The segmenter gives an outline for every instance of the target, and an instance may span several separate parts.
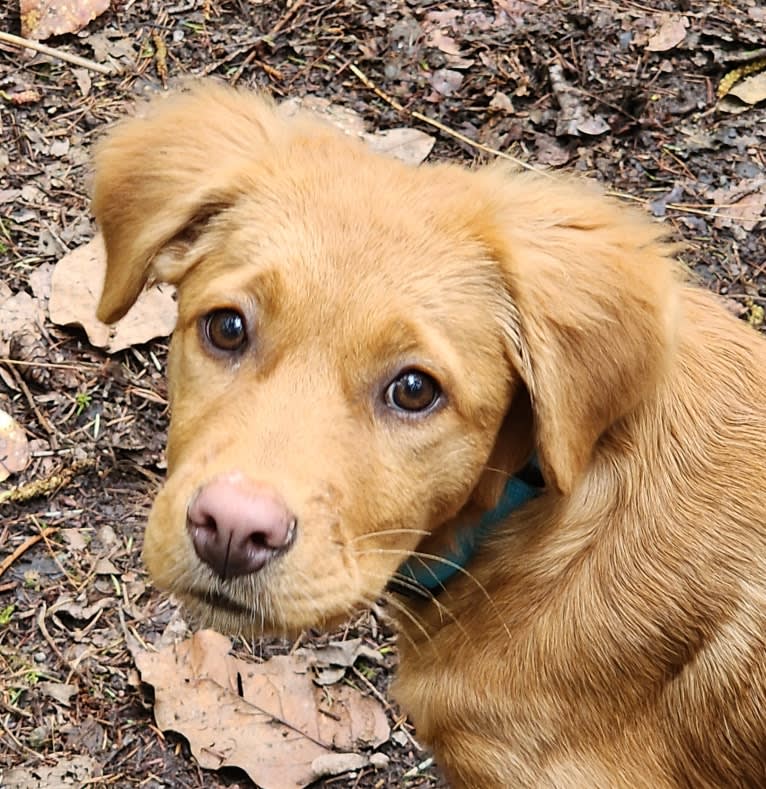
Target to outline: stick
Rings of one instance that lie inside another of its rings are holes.
[[[354,64],[349,62],[348,67],[366,87],[373,91],[376,95],[398,111],[435,128],[444,133],[472,147],[494,156],[510,161],[525,169],[536,172],[549,177],[554,177],[549,173],[511,155],[480,143],[417,111],[408,110],[394,98],[383,91]]]
[[[0,491],[0,505],[8,502],[21,503],[37,497],[48,495],[60,487],[69,483],[73,477],[77,474],[95,467],[95,459],[85,459],[73,462],[71,466],[62,469],[48,478],[32,481],[8,490]]]
[[[120,70],[111,66],[106,66],[85,58],[63,51],[49,47],[36,41],[17,36],[6,32],[0,31],[0,42],[5,42],[13,46],[20,48],[26,48],[72,64],[81,67],[95,71],[102,74],[111,75],[119,73]]]
[[[37,534],[30,537],[17,547],[15,551],[3,560],[0,566],[0,578],[12,565],[18,559],[28,550],[50,534],[54,533],[56,529],[52,527],[48,527]]]

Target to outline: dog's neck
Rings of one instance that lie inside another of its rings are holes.
[[[400,566],[395,577],[389,583],[389,590],[408,597],[431,597],[439,594],[453,576],[466,572],[466,566],[495,529],[514,512],[540,493],[544,486],[544,481],[534,458],[515,475],[509,478],[495,507],[481,514],[477,522],[467,522],[460,525],[454,537],[453,544],[440,553],[429,556],[421,554],[413,555]]]

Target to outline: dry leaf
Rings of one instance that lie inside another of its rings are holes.
[[[736,185],[715,190],[710,194],[717,209],[714,225],[718,228],[731,227],[738,224],[746,231],[752,231],[763,218],[763,213],[766,206],[766,179],[762,178],[744,179]]]
[[[549,67],[549,75],[552,89],[560,108],[556,124],[556,136],[562,136],[567,135],[578,136],[582,133],[591,136],[597,136],[609,130],[609,124],[599,115],[590,115],[581,101],[580,91],[566,81],[561,64],[555,63]]]
[[[348,667],[352,667],[358,658],[362,657],[376,664],[381,664],[384,660],[383,655],[378,651],[369,647],[363,643],[361,638],[337,642],[331,642],[327,645],[310,649],[297,649],[294,655],[306,658],[307,664],[312,666],[316,673],[315,682],[320,685],[330,685],[342,680]]]
[[[64,613],[74,619],[79,620],[86,621],[91,619],[102,610],[111,607],[113,603],[113,598],[101,598],[91,605],[84,604],[77,601],[67,595],[61,595],[48,610],[49,615]]]
[[[498,110],[509,113],[512,113],[514,110],[511,99],[505,92],[497,91],[494,95],[489,104],[490,109]]]
[[[288,99],[280,104],[280,111],[287,117],[292,117],[299,110],[307,110],[323,118],[346,133],[366,141],[375,152],[391,156],[412,166],[422,163],[432,150],[435,140],[432,136],[418,130],[406,127],[371,133],[366,132],[366,124],[360,115],[353,110],[335,105],[326,99],[314,96]]]
[[[76,756],[68,758],[59,758],[56,764],[51,767],[43,765],[25,766],[9,770],[2,775],[3,789],[42,789],[42,787],[61,789],[68,787],[75,789],[88,785],[97,785],[93,778],[101,775],[101,769],[96,760],[89,756]]]
[[[434,90],[443,96],[449,96],[454,94],[460,87],[464,78],[460,72],[450,69],[437,69],[430,78],[430,84]]]
[[[414,166],[423,162],[431,152],[435,143],[434,137],[416,129],[404,127],[391,129],[372,134],[365,134],[364,138],[372,149],[379,153],[389,155],[407,164]]]
[[[460,53],[460,45],[452,36],[448,35],[438,28],[430,31],[426,38],[426,44],[437,48],[446,54],[458,56]]]
[[[85,330],[91,343],[95,346],[104,348],[111,353],[161,337],[169,336],[175,326],[177,311],[173,289],[167,285],[159,285],[144,291],[126,316],[111,327],[100,322],[96,317],[96,309],[105,276],[105,252],[102,239],[99,234],[87,244],[65,255],[57,264],[53,273],[49,306],[51,320],[57,325],[79,325]]]
[[[21,36],[37,40],[44,40],[52,36],[78,32],[90,22],[109,8],[110,0],[20,0]]]
[[[44,324],[45,316],[43,307],[40,300],[31,296],[24,290],[12,295],[10,289],[0,282],[0,356],[5,357],[9,356],[11,338],[15,335],[31,338],[40,337],[40,327]]]
[[[306,96],[288,99],[280,104],[280,111],[286,117],[292,117],[300,110],[308,111],[324,119],[348,134],[354,136],[360,136],[364,134],[367,126],[361,116],[352,109],[333,104],[329,100],[314,96]]]
[[[10,476],[23,470],[30,461],[30,451],[28,441],[24,430],[13,417],[4,410],[0,409],[0,483]]]
[[[646,46],[646,50],[657,52],[667,51],[674,48],[684,41],[689,24],[688,18],[684,16],[664,15],[659,28],[649,39]]]
[[[35,686],[44,694],[64,706],[70,706],[70,700],[77,694],[78,689],[75,685],[48,681],[41,681]]]
[[[192,638],[158,652],[136,651],[135,660],[143,680],[155,687],[155,718],[160,729],[177,731],[188,739],[192,751],[202,767],[216,769],[225,766],[235,766],[245,770],[256,783],[266,789],[283,789],[306,786],[326,771],[340,753],[378,745],[388,740],[389,728],[385,713],[378,702],[349,686],[319,687],[314,684],[306,655],[277,656],[261,664],[250,663],[230,656],[230,640],[208,629],[195,634]],[[339,770],[349,769],[345,760],[335,764]],[[354,759],[354,769],[358,769],[358,759]]]
[[[766,70],[745,78],[733,86],[729,91],[729,95],[732,95],[749,105],[753,105],[766,100]]]

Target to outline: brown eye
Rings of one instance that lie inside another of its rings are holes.
[[[247,341],[247,335],[244,317],[238,311],[231,309],[219,309],[208,314],[204,320],[204,326],[205,336],[214,347],[223,351],[232,352],[240,350]]]
[[[388,406],[398,411],[411,412],[423,412],[434,406],[439,399],[441,392],[439,385],[431,376],[418,370],[410,369],[401,373],[390,383],[385,392],[385,401]]]

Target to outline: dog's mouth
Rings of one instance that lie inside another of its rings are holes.
[[[188,588],[181,593],[182,597],[190,598],[202,603],[209,608],[222,611],[239,616],[252,616],[253,612],[248,606],[244,605],[231,597],[226,593],[219,590]]]

